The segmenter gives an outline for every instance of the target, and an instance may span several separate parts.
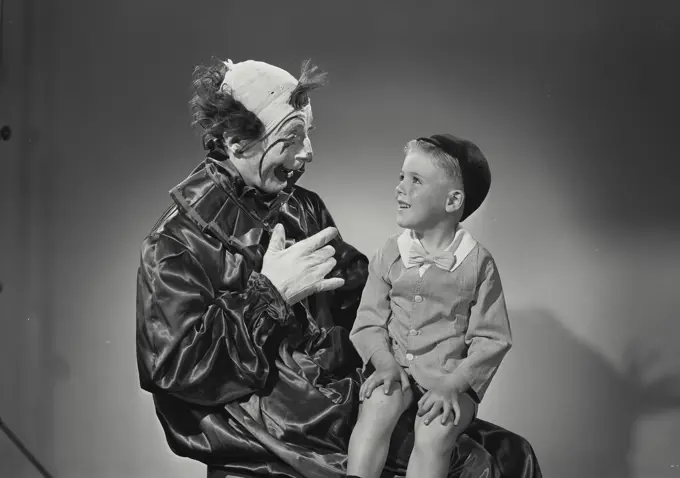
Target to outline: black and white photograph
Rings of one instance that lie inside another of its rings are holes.
[[[476,1],[320,1],[0,0],[0,478],[680,478],[680,171],[677,142],[680,135],[680,2],[670,0]]]

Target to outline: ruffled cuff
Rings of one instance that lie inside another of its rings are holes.
[[[278,290],[266,276],[256,272],[252,272],[246,285],[248,305],[252,312],[252,317],[258,317],[265,315],[269,317],[279,324],[284,325],[289,324],[294,314],[292,306],[288,304]]]

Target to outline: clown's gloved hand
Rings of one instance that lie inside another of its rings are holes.
[[[312,236],[285,249],[285,230],[281,224],[277,224],[272,233],[269,246],[263,258],[262,274],[268,278],[287,302],[292,305],[315,293],[337,289],[344,284],[344,280],[339,278],[324,278],[335,267],[336,261],[333,257],[336,249],[326,244],[338,235],[337,228],[329,227]]]

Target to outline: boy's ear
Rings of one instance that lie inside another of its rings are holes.
[[[451,190],[447,196],[446,211],[452,213],[463,210],[465,195],[463,191],[459,190]]]

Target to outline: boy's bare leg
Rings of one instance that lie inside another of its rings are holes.
[[[453,421],[450,417],[446,424],[442,426],[440,414],[427,425],[423,422],[424,417],[416,416],[414,445],[407,469],[406,478],[447,478],[452,453],[459,435],[469,426],[474,416],[476,404],[468,394],[462,394],[459,401],[461,415],[458,425],[453,425]]]
[[[409,406],[413,398],[413,394],[409,388],[403,393],[397,381],[392,386],[392,391],[390,395],[385,394],[382,386],[375,389],[369,398],[363,401],[360,406],[358,419],[351,436],[349,445],[347,474],[365,478],[378,478],[382,473],[386,460],[392,433],[400,417]]]

